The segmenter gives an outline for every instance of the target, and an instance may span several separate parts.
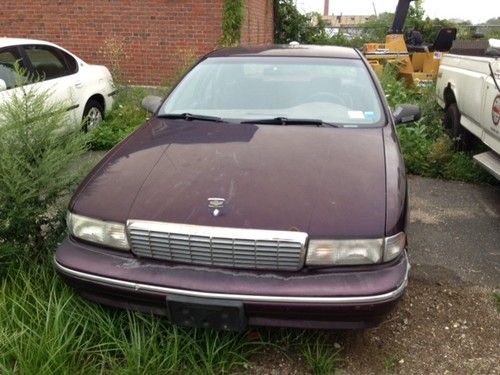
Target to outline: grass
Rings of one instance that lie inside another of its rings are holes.
[[[335,348],[329,344],[326,335],[321,333],[307,341],[303,347],[303,355],[308,366],[310,368],[313,375],[330,375],[335,373],[341,361],[340,358],[340,350]]]
[[[169,324],[167,320],[139,313],[109,309],[84,301],[75,295],[58,277],[49,262],[41,264],[30,264],[23,262],[20,266],[9,268],[0,285],[0,374],[48,374],[57,373],[80,374],[185,374],[212,374],[229,373],[242,368],[247,362],[249,356],[259,348],[260,342],[247,341],[243,335],[205,330],[182,329]]]
[[[385,358],[383,362],[384,368],[388,373],[394,373],[399,360],[398,357],[398,355],[394,354],[392,354]]]
[[[124,87],[119,90],[113,109],[106,117],[99,127],[92,132],[90,146],[92,150],[108,150],[125,138],[146,121],[149,116],[146,110],[142,108],[141,101],[147,94],[145,90],[141,88]]]
[[[334,374],[340,363],[340,351],[334,348],[328,335],[322,332],[287,329],[263,329],[255,331],[253,335],[204,330],[184,329],[171,325],[166,319],[130,311],[110,309],[86,301],[77,296],[58,276],[49,261],[37,264],[26,260],[3,269],[3,276],[0,281],[0,374],[7,374],[178,374],[217,374],[242,373],[249,368],[252,358],[258,358],[260,353],[271,350],[275,350],[298,353],[312,374]]]
[[[500,291],[496,290],[492,293],[492,299],[496,307],[497,312],[499,312],[500,314]]]

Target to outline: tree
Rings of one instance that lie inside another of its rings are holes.
[[[279,0],[277,3],[275,27],[275,42],[281,44],[287,44],[294,41],[304,44],[334,44],[326,31],[326,24],[320,13],[313,12],[302,15],[297,9],[293,0]]]
[[[288,43],[292,41],[296,41],[304,43],[310,32],[311,24],[309,18],[299,12],[295,5],[293,0],[278,0],[276,7],[275,34],[275,43]]]

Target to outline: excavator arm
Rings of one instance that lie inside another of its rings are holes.
[[[393,22],[391,29],[389,30],[389,34],[402,34],[403,32],[405,22],[408,12],[410,4],[413,0],[399,0],[397,5]]]

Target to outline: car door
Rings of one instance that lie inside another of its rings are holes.
[[[76,110],[79,106],[77,90],[81,87],[77,77],[78,67],[76,61],[68,59],[71,57],[63,51],[55,47],[48,45],[24,45],[22,47],[27,60],[29,63],[33,78],[38,89],[50,92],[50,100],[54,103],[62,104],[67,108],[70,115],[70,120],[78,123],[82,120],[76,117]]]
[[[500,84],[500,60],[491,61],[491,72],[484,79],[484,88],[483,92],[484,102],[483,117],[481,123],[483,127],[483,133],[481,138],[484,143],[499,154],[500,154],[500,92],[497,85]],[[494,77],[490,74],[493,73]]]
[[[6,85],[6,89],[0,91],[0,103],[5,103],[11,100],[12,96],[20,92],[20,88],[18,86],[18,82],[16,76],[16,63],[21,69],[25,69],[25,65],[22,60],[22,57],[19,50],[16,46],[9,46],[11,47],[0,48],[0,78],[4,81]]]

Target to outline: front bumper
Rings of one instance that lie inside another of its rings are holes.
[[[393,307],[404,292],[408,281],[409,263],[405,253],[389,264],[365,267],[356,267],[316,270],[304,270],[300,272],[278,272],[220,269],[172,264],[137,258],[131,254],[112,251],[68,239],[58,248],[55,259],[56,268],[70,285],[74,287],[83,296],[93,301],[114,307],[129,308],[160,315],[167,315],[167,301],[170,296],[182,296],[210,300],[230,300],[242,302],[249,325],[260,325],[311,328],[363,328],[377,325]]]

